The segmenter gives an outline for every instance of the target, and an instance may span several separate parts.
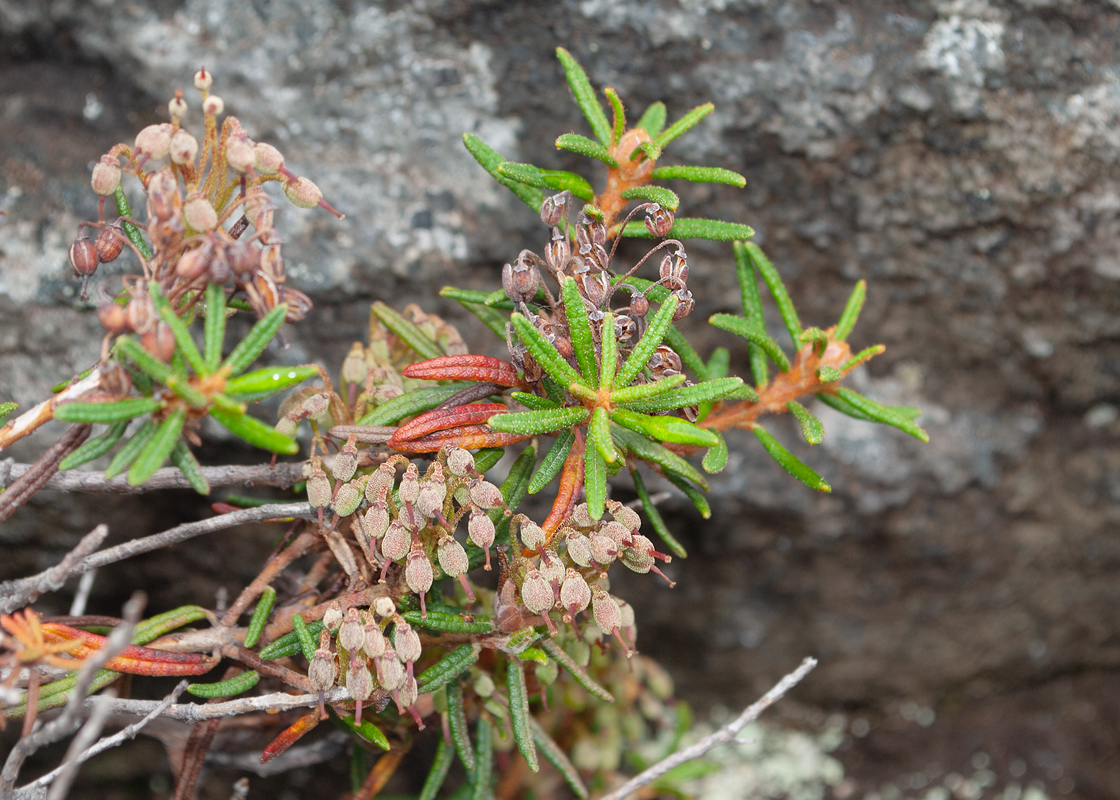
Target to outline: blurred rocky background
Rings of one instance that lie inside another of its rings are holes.
[[[1120,793],[1120,2],[1066,0],[836,3],[801,0],[555,0],[547,3],[186,0],[0,0],[0,219],[0,399],[30,404],[97,357],[101,332],[89,306],[80,304],[65,254],[79,221],[97,217],[88,172],[100,153],[166,114],[166,100],[203,64],[216,75],[214,89],[254,138],[274,143],[347,217],[285,209],[277,226],[288,235],[289,274],[317,303],[313,318],[286,333],[295,345],[276,359],[337,364],[351,341],[364,338],[369,301],[416,302],[461,324],[478,351],[499,350],[494,340],[435,294],[441,285],[496,287],[502,262],[544,243],[540,221],[471,161],[459,137],[473,131],[508,157],[560,168],[586,168],[551,144],[562,131],[587,132],[552,52],[563,44],[583,63],[596,87],[615,86],[635,116],[650,102],[665,98],[672,118],[710,98],[718,110],[669,150],[668,162],[715,164],[745,173],[748,186],[685,188],[686,212],[748,223],[787,281],[806,324],[833,324],[855,279],[869,279],[869,299],[852,343],[889,347],[855,383],[875,399],[923,407],[929,445],[819,409],[827,438],[811,453],[784,419],[772,426],[835,487],[818,496],[780,471],[747,434],[734,438],[732,464],[713,484],[713,519],[705,522],[675,496],[666,509],[692,555],[671,565],[676,590],[644,577],[619,588],[638,609],[642,651],[660,658],[701,715],[713,706],[741,707],[811,653],[822,665],[771,718],[795,729],[839,728],[843,781],[825,791],[838,798],[1113,797]],[[4,579],[47,567],[96,521],[109,520],[118,539],[162,530],[174,514],[209,513],[167,495],[122,503],[45,494],[0,528]],[[100,577],[90,603],[111,614],[132,585],[145,585],[158,607],[207,600],[220,586],[235,592],[270,541],[246,535],[179,549]],[[699,243],[689,248],[697,310],[688,322],[704,353],[718,341],[702,322],[712,313],[735,310],[730,247]],[[140,792],[162,759],[154,750],[151,763],[120,762]],[[51,440],[46,432],[13,452],[28,461]]]

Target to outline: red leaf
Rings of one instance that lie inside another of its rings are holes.
[[[128,644],[120,653],[105,664],[105,668],[115,671],[141,675],[160,676],[204,674],[213,668],[217,661],[203,654],[172,652]],[[43,638],[50,643],[79,640],[83,643],[70,652],[73,657],[84,660],[102,648],[109,639],[105,637],[58,623],[42,623]]]
[[[467,449],[477,449],[489,447],[501,447],[531,438],[529,435],[525,435],[493,431],[484,425],[468,425],[434,433],[422,438],[396,443],[390,441],[390,445],[401,452],[424,453],[437,451],[444,446],[457,446]]]
[[[405,377],[428,380],[463,380],[488,382],[507,387],[527,388],[512,363],[497,358],[478,355],[455,355],[439,357],[410,365],[401,372]]]
[[[499,403],[480,403],[463,405],[447,408],[431,410],[419,416],[397,429],[387,443],[394,447],[405,442],[419,439],[429,434],[468,425],[476,425],[487,422],[493,415],[508,412],[508,407]]]
[[[264,749],[259,763],[264,764],[281,754],[317,725],[320,719],[319,712],[315,711],[298,719],[295,723],[286,729]]]

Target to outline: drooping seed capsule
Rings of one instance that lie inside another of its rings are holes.
[[[447,489],[441,466],[438,462],[434,462],[430,474],[421,482],[419,494],[416,503],[416,507],[425,518],[433,518],[441,511],[446,497]]]
[[[469,496],[472,503],[477,507],[483,509],[493,509],[505,506],[501,493],[497,486],[487,481],[475,479],[469,486]]]
[[[337,670],[334,657],[330,650],[330,635],[325,629],[321,634],[318,648],[309,666],[308,678],[312,688],[317,691],[322,692],[327,691],[333,687],[337,678]]]
[[[470,452],[462,448],[454,447],[447,452],[446,461],[448,468],[452,475],[461,477],[473,471],[475,467],[474,457]]]
[[[592,527],[596,525],[596,521],[592,520],[586,503],[582,503],[575,506],[572,513],[572,520],[578,527]]]
[[[530,567],[526,573],[521,588],[521,601],[533,613],[540,614],[552,608],[555,601],[553,590],[549,583],[537,569]]]
[[[547,226],[552,227],[556,227],[563,218],[563,214],[567,199],[566,193],[559,193],[547,197],[542,203],[540,215],[543,223]]]
[[[311,460],[312,468],[306,484],[306,488],[310,505],[314,508],[325,508],[330,504],[332,492],[328,478],[322,468],[321,462],[317,457]]]
[[[336,632],[344,619],[344,614],[338,601],[334,600],[328,607],[322,619],[324,625],[327,630],[331,632]]]
[[[615,521],[619,522],[632,532],[636,532],[640,529],[641,523],[641,519],[638,513],[634,510],[616,500],[608,499],[606,502],[607,509],[611,514]]]
[[[397,657],[402,663],[416,662],[420,657],[422,650],[420,637],[406,621],[400,619],[394,627],[393,642]]]
[[[579,566],[587,568],[591,565],[592,554],[589,537],[578,531],[572,530],[566,535],[566,551],[570,559]]]
[[[358,479],[344,483],[338,485],[332,500],[331,507],[339,518],[349,516],[355,512],[362,501],[363,495],[364,483],[368,478]]]
[[[395,615],[397,610],[394,601],[389,596],[380,596],[374,602],[374,611],[379,617],[387,618]]]
[[[617,546],[613,539],[605,534],[598,532],[593,532],[590,537],[590,549],[592,557],[598,564],[605,568],[613,561],[617,554]]]
[[[356,436],[352,436],[346,442],[335,457],[332,466],[332,474],[336,480],[345,482],[350,480],[354,475],[357,469],[358,453],[356,445]]]
[[[134,149],[138,155],[145,156],[145,160],[159,160],[168,154],[173,128],[168,122],[146,126],[136,136]]]
[[[382,554],[386,561],[386,565],[390,562],[396,561],[408,554],[410,539],[409,533],[398,520],[392,520],[380,544]]]
[[[657,204],[653,204],[653,207],[647,211],[645,222],[648,231],[656,238],[662,238],[667,237],[673,225],[674,217],[673,212],[663,208]]]
[[[631,317],[624,314],[618,314],[615,318],[615,328],[614,335],[620,344],[629,344],[635,337],[637,333],[637,325]]]
[[[521,523],[519,534],[525,548],[534,551],[544,546],[546,539],[546,533],[541,527],[528,518],[524,518]]]
[[[599,532],[606,535],[612,539],[618,548],[631,546],[632,538],[632,532],[625,526],[619,522],[612,520],[602,525]]]
[[[166,363],[170,361],[175,352],[176,344],[173,335],[169,326],[161,320],[153,327],[141,334],[140,341],[145,350],[155,358]]]
[[[565,569],[559,557],[551,551],[546,550],[542,552],[540,563],[538,570],[545,578],[554,589],[558,589],[560,582],[565,578]]]
[[[402,477],[398,491],[400,499],[403,503],[411,504],[416,502],[420,492],[418,470],[415,464],[409,463],[405,473]]]
[[[593,594],[592,603],[593,616],[599,629],[606,635],[618,635],[619,628],[621,623],[621,610],[613,598],[604,589],[596,588]],[[632,655],[632,650],[619,638],[620,642],[626,651],[628,656]]]
[[[124,235],[119,220],[101,229],[94,242],[98,257],[101,263],[111,263],[120,255],[124,246]]]
[[[379,625],[371,620],[365,627],[365,632],[364,651],[368,657],[375,659],[384,655],[386,647],[386,641]]]
[[[574,569],[568,568],[565,578],[560,590],[560,602],[567,612],[563,620],[570,624],[577,613],[584,611],[591,602],[591,591],[586,581],[580,573]]]
[[[254,165],[257,171],[264,175],[276,175],[284,168],[284,155],[275,147],[266,143],[256,143],[254,147]]]
[[[117,157],[107,154],[102,156],[94,167],[91,178],[91,186],[94,192],[101,196],[113,195],[120,184],[122,172]]]
[[[557,228],[552,228],[551,238],[545,249],[545,259],[548,266],[555,273],[559,273],[564,270],[571,255],[571,247],[569,238]]]
[[[364,659],[352,659],[347,674],[346,687],[352,698],[356,701],[355,710],[355,724],[360,726],[362,705],[371,695],[374,687],[373,677]]]
[[[448,576],[457,577],[466,572],[469,567],[469,561],[465,549],[457,540],[450,536],[443,536],[437,544],[437,557],[440,567]]]
[[[532,300],[540,286],[541,278],[538,266],[535,262],[540,261],[539,257],[529,251],[523,251],[515,263],[504,265],[502,273],[502,286],[507,296],[515,303],[520,303]]]
[[[339,628],[338,637],[339,645],[348,652],[352,653],[362,648],[365,639],[364,626],[359,618],[357,608],[351,607],[346,610],[344,621]]]
[[[255,155],[253,143],[246,135],[242,134],[229,137],[226,144],[226,160],[229,168],[241,175],[248,174],[252,169],[255,162]]]
[[[426,618],[426,603],[425,596],[432,586],[434,575],[432,566],[419,542],[415,542],[409,553],[404,575],[406,584],[410,589],[419,596],[421,608],[421,616]]]
[[[197,139],[187,131],[179,128],[172,136],[169,147],[170,160],[177,165],[193,165],[197,156],[199,147]]]
[[[381,539],[385,535],[390,523],[390,517],[386,501],[377,501],[371,505],[364,515],[363,524],[366,535],[375,540]]]
[[[316,393],[305,400],[301,407],[301,412],[304,416],[316,421],[322,418],[326,414],[329,409],[330,398],[328,394],[324,393]]]
[[[375,659],[378,681],[384,689],[391,692],[398,689],[403,683],[406,676],[405,669],[401,661],[397,659],[395,651],[392,647],[387,645],[385,653],[379,658]]]
[[[86,288],[90,277],[96,272],[99,264],[99,256],[94,242],[84,236],[76,239],[70,248],[69,253],[70,262],[75,272],[76,276],[82,278],[82,299],[88,297]]]
[[[468,533],[470,541],[486,552],[486,560],[483,568],[488,571],[491,569],[490,556],[490,547],[494,544],[496,533],[494,525],[487,514],[478,508],[473,508],[468,521]]]
[[[632,294],[629,308],[631,317],[638,319],[643,318],[648,314],[649,308],[649,303],[648,299],[644,294],[638,293]]]
[[[366,377],[368,370],[364,346],[359,342],[354,342],[343,361],[341,372],[342,380],[347,383],[362,384]]]
[[[395,471],[393,465],[383,462],[374,473],[366,488],[366,499],[371,503],[386,502],[395,480]]]
[[[419,729],[424,729],[422,719],[413,706],[416,702],[418,698],[418,685],[414,675],[406,675],[406,677],[394,696],[399,706],[404,707],[411,714]]]

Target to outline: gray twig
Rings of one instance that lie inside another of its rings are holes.
[[[167,467],[159,470],[141,486],[130,486],[124,474],[107,481],[102,472],[93,470],[71,470],[54,474],[41,488],[70,492],[133,494],[165,489],[192,488],[179,468]],[[274,467],[267,464],[244,466],[232,465],[200,468],[202,473],[212,487],[247,486],[264,486],[288,488],[303,480],[302,462],[296,463],[277,463]],[[13,463],[8,466],[7,474],[0,469],[0,489],[27,473],[34,465]]]
[[[93,426],[86,424],[77,424],[71,426],[54,445],[49,448],[34,464],[26,465],[26,469],[20,472],[0,496],[0,522],[6,519],[24,504],[57,473],[59,464],[67,455],[79,447],[89,436]],[[8,472],[12,475],[16,475],[16,467],[22,465],[13,465]]]
[[[11,792],[20,770],[26,759],[43,747],[59,740],[76,729],[81,719],[81,709],[86,697],[91,682],[98,671],[112,658],[129,645],[135,624],[139,620],[147,598],[142,592],[135,592],[125,605],[122,614],[123,622],[113,630],[104,646],[87,658],[79,669],[75,686],[61,714],[53,720],[17,742],[10,753],[0,774],[0,796],[5,796]]]
[[[296,503],[269,505],[239,510],[192,523],[187,523],[160,533],[134,540],[90,554],[56,574],[52,580],[62,579],[59,584],[67,579],[128,558],[187,540],[196,536],[230,528],[242,524],[278,518],[292,518],[312,519],[315,513],[308,503]],[[0,612],[7,613],[26,605],[48,571],[35,576],[0,584]]]
[[[62,763],[56,771],[58,774],[47,795],[47,800],[64,800],[77,774],[80,755],[95,743],[109,715],[109,702],[116,693],[111,689],[103,695],[93,698],[94,706],[92,713],[72,740]]]
[[[816,659],[806,657],[797,669],[788,674],[756,702],[744,710],[736,719],[692,745],[671,755],[632,778],[620,787],[601,798],[601,800],[622,800],[676,767],[700,757],[716,747],[733,742],[741,729],[759,717],[764,710],[781,698],[804,678],[817,664]]]
[[[71,572],[79,562],[98,549],[108,534],[108,527],[103,524],[97,526],[80,540],[76,546],[63,557],[59,564],[37,575],[27,578],[0,584],[0,607],[5,614],[35,601],[41,594],[60,589],[72,573]],[[14,594],[7,596],[10,590]]]
[[[160,716],[192,723],[231,716],[264,711],[278,711],[317,706],[319,702],[319,693],[296,695],[278,692],[272,694],[249,697],[218,703],[187,703],[170,705],[162,710]],[[112,713],[137,715],[151,713],[162,701],[153,701],[126,699],[113,699],[111,707]],[[350,695],[344,687],[337,687],[323,694],[327,705],[349,699]]]

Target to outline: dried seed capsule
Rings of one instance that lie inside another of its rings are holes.
[[[609,635],[619,628],[621,623],[621,611],[617,603],[607,592],[600,588],[596,588],[593,595],[592,602],[593,615],[598,626],[603,633]]]
[[[310,505],[314,508],[325,508],[330,504],[332,492],[329,481],[321,466],[321,461],[315,457],[312,461],[312,468],[306,484],[306,488]]]
[[[691,292],[684,288],[679,288],[672,293],[678,298],[679,303],[673,314],[672,320],[675,322],[682,320],[690,314],[693,309],[695,304],[693,296]]]
[[[140,155],[152,160],[159,160],[168,154],[173,128],[168,122],[146,126],[136,135],[134,150]]]
[[[611,521],[602,525],[599,532],[608,536],[615,542],[618,547],[626,547],[631,545],[632,539],[632,533],[627,527],[616,521]]]
[[[461,477],[473,471],[475,467],[474,457],[470,452],[461,448],[455,447],[448,450],[446,457],[446,463],[451,474],[456,476]]]
[[[386,502],[395,480],[395,471],[393,465],[383,462],[374,473],[366,488],[366,499],[371,503]]]
[[[402,505],[398,510],[398,520],[406,529],[413,532],[417,532],[427,524],[427,520],[422,516],[417,507],[414,505]]]
[[[561,560],[557,557],[555,553],[546,550],[541,553],[541,561],[538,570],[555,589],[565,577],[565,569]]]
[[[392,598],[385,596],[379,596],[374,603],[374,610],[377,615],[385,618],[390,617],[396,614],[396,606]]]
[[[402,502],[410,504],[415,503],[419,495],[420,488],[419,483],[418,469],[415,464],[409,463],[405,473],[402,477],[399,488],[399,497]]]
[[[374,686],[373,677],[364,659],[359,660],[351,660],[346,679],[346,688],[356,702],[355,715],[355,723],[360,725],[362,704],[372,693]]]
[[[392,520],[380,544],[382,554],[385,559],[386,563],[399,560],[409,553],[410,534],[398,520]]]
[[[364,516],[363,523],[366,535],[373,539],[380,539],[385,535],[390,523],[390,517],[386,501],[377,501],[371,505]]]
[[[350,653],[361,649],[365,640],[364,626],[358,616],[358,610],[354,607],[349,607],[346,612],[344,621],[339,628],[338,637],[339,646]]]
[[[469,496],[472,503],[479,508],[486,509],[492,509],[501,507],[505,505],[500,491],[497,486],[486,481],[476,479],[469,485]]]
[[[187,131],[179,128],[172,136],[169,147],[169,154],[172,162],[179,165],[194,164],[198,153],[199,145],[197,139]]]
[[[582,533],[574,530],[568,533],[566,537],[566,551],[570,559],[575,563],[582,567],[590,567],[592,556],[590,541],[588,537]]]
[[[318,393],[306,399],[301,407],[301,414],[306,417],[317,420],[323,417],[327,412],[329,408],[330,398],[328,394],[324,393]]]
[[[145,350],[157,359],[166,363],[170,361],[175,352],[176,344],[173,335],[169,326],[161,320],[153,327],[141,335],[140,341]]]
[[[654,236],[658,238],[663,238],[668,235],[672,227],[674,219],[673,212],[655,203],[647,212],[645,223],[648,231]]]
[[[354,342],[343,361],[341,372],[342,380],[347,383],[362,384],[368,372],[365,349],[360,342]]]
[[[405,669],[401,662],[397,659],[395,651],[392,647],[387,645],[385,653],[379,658],[375,659],[378,681],[383,688],[390,692],[399,689],[403,683],[406,676]]]
[[[540,214],[542,221],[546,226],[553,227],[558,226],[563,217],[564,210],[567,202],[568,193],[559,193],[548,197],[542,202]]]
[[[636,532],[641,527],[641,519],[637,512],[616,500],[610,499],[606,501],[606,508],[611,514],[615,521],[619,522],[632,532]]]
[[[637,325],[631,317],[624,314],[620,314],[615,317],[615,327],[614,334],[617,341],[621,344],[627,344],[633,340],[637,333]]]
[[[99,161],[94,167],[91,178],[91,187],[98,195],[107,196],[114,194],[120,184],[122,172],[116,157],[106,154],[101,157]]]
[[[182,200],[177,180],[169,168],[164,168],[152,175],[147,186],[147,201],[149,216],[154,219],[164,222],[168,222],[178,215],[182,205]]]
[[[400,619],[394,627],[393,642],[397,657],[402,663],[415,662],[420,658],[422,650],[420,637],[406,621]]]
[[[560,604],[568,611],[564,621],[570,623],[576,614],[586,609],[591,601],[591,591],[586,581],[580,573],[574,569],[568,568],[560,592]]]
[[[283,189],[289,201],[298,207],[305,208],[314,208],[323,202],[323,194],[316,184],[304,177],[299,177],[294,179],[290,179],[284,183]]]
[[[556,273],[563,271],[571,255],[571,248],[569,238],[557,228],[553,228],[550,241],[546,246],[545,259],[548,266]]]
[[[330,635],[325,629],[321,634],[319,646],[309,666],[308,673],[308,678],[312,688],[317,691],[322,692],[330,690],[335,684],[337,677],[337,669],[334,657],[329,648],[330,644]]]
[[[437,544],[437,556],[440,567],[448,576],[457,577],[468,571],[469,561],[465,549],[457,540],[450,536],[443,536]]]
[[[205,116],[210,117],[215,117],[221,114],[224,110],[224,102],[220,96],[212,95],[202,101],[202,109]]]
[[[187,196],[183,210],[184,220],[186,224],[196,231],[204,232],[216,229],[218,222],[218,215],[208,198],[200,192],[193,192]]]
[[[532,550],[537,550],[545,545],[546,537],[546,533],[540,526],[525,517],[522,521],[519,533],[525,548]]]
[[[334,632],[338,630],[344,619],[344,614],[338,601],[336,600],[331,603],[325,613],[322,620],[325,627],[328,631]]]
[[[246,284],[253,280],[260,268],[261,260],[259,250],[246,242],[238,241],[219,249],[228,264],[235,282],[239,284]]]
[[[552,608],[555,601],[553,590],[549,583],[537,569],[531,567],[526,573],[520,589],[522,603],[531,611],[536,614],[541,614]]]
[[[575,506],[572,513],[572,520],[578,527],[593,527],[597,524],[590,516],[588,508],[586,503],[582,503]]]
[[[100,263],[110,263],[116,259],[122,251],[124,246],[124,235],[119,221],[100,229],[94,243]]]
[[[424,517],[431,518],[441,511],[447,492],[446,484],[440,464],[436,461],[432,466],[431,473],[421,483],[420,491],[415,505]]]
[[[419,595],[420,599],[422,616],[426,616],[425,595],[431,588],[434,577],[432,566],[419,542],[415,542],[409,553],[404,575],[406,584],[410,590]]]
[[[535,261],[540,261],[539,257],[529,251],[522,251],[515,263],[505,265],[502,272],[502,286],[507,296],[516,303],[528,302],[535,296],[541,281],[540,273]]]
[[[607,272],[597,272],[584,275],[581,281],[577,280],[581,285],[582,293],[596,308],[602,307],[610,294],[610,281]]]
[[[275,147],[266,143],[255,143],[254,148],[254,165],[256,170],[263,175],[276,175],[284,168],[284,155]]]
[[[631,295],[630,308],[630,316],[634,318],[644,318],[647,314],[649,310],[649,302],[646,296],[641,293],[635,293]]]
[[[132,330],[129,323],[128,314],[125,308],[114,302],[110,301],[97,306],[97,317],[107,332],[114,334],[124,333]]]
[[[597,563],[605,567],[611,563],[617,555],[618,549],[615,541],[605,534],[598,532],[593,532],[590,537],[590,549],[592,557]]]
[[[99,264],[99,257],[94,242],[87,237],[83,236],[76,239],[71,246],[69,252],[70,262],[75,271],[76,276],[87,279],[95,273]]]
[[[358,453],[356,445],[356,436],[352,436],[346,442],[335,457],[332,466],[332,474],[337,481],[349,481],[354,475],[357,469]]]
[[[405,679],[400,687],[397,691],[397,702],[402,706],[406,708],[414,705],[418,698],[418,685],[414,676],[410,675],[406,675]],[[414,710],[413,715],[415,719],[420,719]]]
[[[491,568],[489,550],[495,540],[495,527],[488,515],[478,508],[473,508],[468,521],[468,531],[469,539],[477,546],[486,551],[486,561],[484,567],[488,572]]]
[[[362,501],[363,479],[358,479],[343,484],[339,484],[332,501],[331,507],[339,517],[345,517],[354,513]]]
[[[255,162],[255,155],[253,143],[246,135],[242,134],[230,138],[226,145],[226,157],[227,163],[231,169],[239,174],[246,174],[251,171]]]
[[[378,624],[370,620],[365,627],[365,633],[364,652],[371,658],[375,659],[384,655],[386,648],[386,640]]]

